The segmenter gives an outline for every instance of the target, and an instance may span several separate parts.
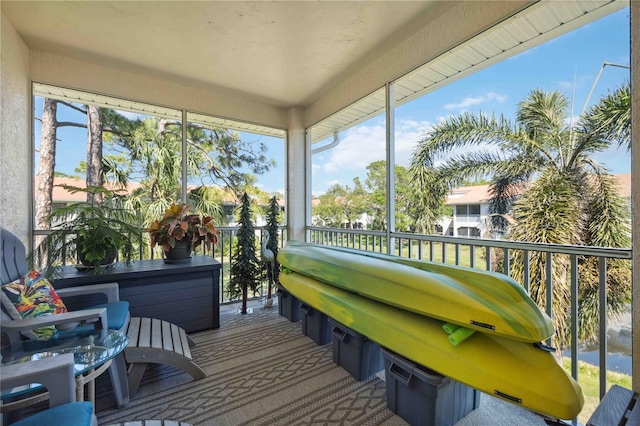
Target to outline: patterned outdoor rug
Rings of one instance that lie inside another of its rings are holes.
[[[208,376],[195,382],[188,374],[172,367],[154,364],[148,368],[138,391],[128,407],[118,410],[115,406],[108,374],[103,374],[97,381],[96,413],[100,425],[145,419],[176,420],[190,423],[195,426],[204,425],[228,426],[245,425],[359,425],[406,426],[406,421],[386,409],[385,382],[376,376],[359,382],[332,361],[332,343],[320,346],[302,334],[300,322],[292,323],[278,315],[277,308],[262,311],[259,307],[252,314],[240,315],[228,311],[221,315],[221,328],[191,335],[197,344],[192,350],[193,358]],[[460,420],[455,426],[481,426],[546,425],[542,418],[524,409],[483,394],[478,408]],[[432,419],[424,423],[434,423]]]
[[[189,375],[171,367],[154,365],[147,370],[137,394],[128,407],[119,410],[114,406],[107,374],[103,375],[97,384],[98,391],[96,407],[99,423],[103,424],[146,419],[168,419],[179,420],[196,425],[288,425],[319,424],[370,425],[407,425],[404,421],[386,408],[384,381],[375,376],[359,383],[332,361],[332,344],[319,346],[301,333],[301,323],[291,323],[273,310],[257,310],[249,315],[221,314],[221,329],[191,334],[197,345],[192,350],[193,358],[208,376],[195,382]]]

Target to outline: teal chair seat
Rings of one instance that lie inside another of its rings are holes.
[[[39,426],[55,424],[69,426],[92,426],[93,406],[90,402],[74,402],[57,406],[22,419],[12,424],[14,426]]]
[[[127,324],[129,317],[129,302],[125,301],[119,301],[117,302],[105,303],[100,305],[92,306],[92,309],[106,308],[108,329],[111,330],[122,330]],[[75,330],[85,330],[92,329],[93,325],[88,325],[75,328]]]
[[[2,424],[9,424],[19,426],[34,426],[53,425],[76,426],[97,426],[97,419],[94,413],[94,408],[92,402],[77,402],[74,361],[74,355],[70,353],[65,353],[60,355],[12,364],[3,365],[0,380],[0,387],[4,392],[16,387],[38,382],[48,390],[49,408],[13,422],[9,419],[10,415],[19,413],[5,413]]]

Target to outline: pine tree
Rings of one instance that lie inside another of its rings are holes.
[[[247,314],[247,294],[250,289],[255,294],[259,288],[261,269],[256,255],[255,242],[255,233],[253,224],[251,219],[252,213],[249,196],[245,192],[241,199],[242,203],[240,211],[239,229],[237,233],[237,248],[232,258],[231,277],[228,288],[229,292],[232,297],[242,295],[242,314]]]
[[[278,222],[280,209],[276,196],[274,196],[270,199],[266,219],[266,229],[269,235],[269,239],[266,248],[272,252],[275,260],[277,258],[278,248]],[[267,296],[267,300],[272,297],[273,283],[278,283],[279,267],[277,260],[272,263],[267,263],[267,273],[269,281]]]

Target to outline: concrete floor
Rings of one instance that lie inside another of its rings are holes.
[[[528,410],[503,401],[486,394],[482,394],[480,400],[480,404],[478,408],[470,413],[458,422],[455,426],[531,426],[547,426],[547,423],[538,415]]]

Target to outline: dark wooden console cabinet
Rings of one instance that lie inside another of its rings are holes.
[[[129,265],[120,262],[100,275],[78,270],[72,266],[64,267],[61,274],[53,283],[56,288],[111,282],[118,282],[120,298],[129,302],[131,316],[157,318],[176,324],[190,333],[213,328],[219,328],[219,297],[220,263],[210,256],[196,256],[190,262],[182,264],[165,264],[162,259],[134,261]],[[84,307],[92,303],[102,303],[97,299],[77,299],[68,301],[65,297],[65,303],[72,309]]]

